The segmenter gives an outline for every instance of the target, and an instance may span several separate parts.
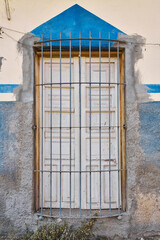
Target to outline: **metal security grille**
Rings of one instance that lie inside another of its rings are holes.
[[[93,39],[90,32],[89,38],[81,38],[81,33],[77,39],[71,38],[71,33],[69,39],[62,39],[60,33],[60,39],[52,39],[44,41],[42,35],[42,41],[35,43],[35,51],[39,53],[40,65],[38,77],[39,80],[35,82],[35,98],[38,115],[35,126],[37,139],[37,163],[35,171],[36,185],[39,210],[37,212],[40,216],[72,218],[76,217],[99,217],[118,216],[124,212],[124,208],[122,202],[124,197],[122,195],[125,169],[122,143],[124,124],[124,117],[121,111],[121,101],[125,101],[123,95],[125,83],[121,80],[120,57],[121,50],[120,47],[121,41],[109,39],[102,39],[99,32],[99,39]]]

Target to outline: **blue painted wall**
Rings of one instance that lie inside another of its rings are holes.
[[[31,32],[37,36],[41,37],[43,33],[43,40],[50,39],[50,35],[52,32],[52,39],[59,39],[61,31],[61,38],[65,39],[70,38],[70,32],[72,38],[79,38],[79,34],[81,31],[81,38],[89,38],[89,32],[91,32],[91,38],[99,38],[99,32],[101,32],[101,38],[108,38],[110,32],[110,39],[117,39],[118,33],[123,33],[123,32],[110,24],[101,19],[77,4],[76,4],[71,7],[60,14],[39,26],[33,30]],[[0,93],[13,93],[14,89],[20,85],[14,84],[0,84]],[[99,41],[92,41],[92,47],[99,47]],[[108,42],[101,41],[101,47],[108,47]],[[82,41],[81,44],[83,46],[88,46],[90,41]],[[62,46],[69,46],[69,41],[62,41]],[[79,46],[79,41],[72,41],[72,46]],[[59,46],[59,41],[53,43],[54,46]]]
[[[146,155],[146,161],[151,161],[159,167],[160,167],[160,102],[149,102],[147,103],[142,103],[139,105],[140,123],[140,129],[141,141],[141,145]]]
[[[0,93],[13,93],[14,89],[15,88],[19,86],[18,84],[0,84]]]
[[[19,86],[18,84],[0,84],[0,93],[13,93],[15,88]],[[160,93],[160,84],[145,84],[147,93]]]
[[[33,30],[31,32],[37,36],[40,37],[43,35],[44,40],[49,39],[50,39],[50,35],[52,32],[52,38],[55,39],[59,39],[60,37],[60,33],[61,31],[61,36],[64,40],[70,37],[70,32],[72,38],[79,38],[79,32],[81,32],[81,37],[84,38],[88,38],[89,36],[89,32],[91,32],[91,37],[94,38],[99,38],[99,32],[101,32],[101,38],[108,38],[110,32],[110,38],[113,39],[117,39],[118,33],[123,33],[123,32],[112,25],[106,22],[85,9],[80,6],[76,4],[71,7],[60,14],[39,26]],[[99,41],[92,41],[92,47],[98,47],[99,45]],[[61,46],[69,46],[69,42],[63,41]],[[72,46],[78,46],[79,42],[78,41],[74,42],[72,40]],[[82,41],[82,46],[86,46],[88,45],[88,41]],[[102,42],[101,46],[106,46],[109,44],[106,42]],[[59,46],[59,42],[54,42],[54,46]]]
[[[147,88],[147,92],[150,93],[160,93],[160,84],[145,84]]]

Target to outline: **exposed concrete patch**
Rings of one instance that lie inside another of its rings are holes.
[[[129,72],[126,72],[126,76],[132,75],[133,78],[134,76],[134,80],[131,86],[129,87],[132,89],[128,89],[128,91],[133,90],[136,95],[138,102],[147,102],[151,101],[149,94],[147,94],[147,87],[140,82],[140,76],[141,76],[140,72],[136,67],[138,61],[143,58],[143,47],[146,41],[147,40],[143,37],[136,34],[130,36],[121,34],[119,34],[119,38],[118,39],[126,42],[126,46],[122,44],[122,48],[124,46],[130,57],[130,61],[128,63],[128,59],[125,61],[128,67]]]
[[[33,34],[29,33],[27,33],[20,39],[17,45],[17,49],[19,52],[23,52],[23,61],[22,65],[23,77],[23,84],[18,87],[14,89],[14,93],[16,96],[16,100],[19,101],[26,102],[30,101],[33,102],[33,93],[34,75],[34,55],[33,46],[34,42],[39,40],[40,39],[36,37],[35,38]]]

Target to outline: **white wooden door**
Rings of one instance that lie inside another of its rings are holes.
[[[82,126],[81,131],[81,161],[82,163],[81,204],[82,209],[89,209],[90,205],[90,187],[92,192],[91,205],[92,209],[99,209],[100,205],[100,175],[99,171],[100,167],[99,148],[100,141],[99,136],[99,84],[93,84],[91,88],[91,104],[92,132],[91,145],[92,150],[91,171],[91,186],[89,176],[90,165],[89,148],[90,144],[89,129],[90,110],[89,105],[90,96],[89,91],[89,84],[83,84],[89,81],[89,59],[81,57],[81,122]],[[52,170],[56,172],[52,172],[52,208],[60,208],[60,122],[60,85],[56,84],[52,86],[52,140],[50,138],[50,117],[51,111],[50,106],[51,102],[50,85],[43,86],[43,117],[44,120],[43,125],[44,140],[43,149],[43,171],[50,171],[50,143],[52,142]],[[71,141],[72,150],[71,159],[71,166],[72,170],[77,172],[72,174],[71,185],[71,202],[72,208],[79,208],[80,184],[79,179],[79,154],[80,152],[79,143],[79,92],[79,61],[78,56],[72,59],[71,68],[71,76],[72,82],[77,84],[72,84],[71,93],[71,124],[72,122]],[[62,85],[61,90],[62,95],[61,108],[62,125],[61,132],[61,171],[70,171],[70,128],[69,130],[70,122],[70,68],[69,59],[62,58],[61,73],[61,81],[69,84]],[[108,85],[102,83],[101,88],[101,167],[102,171],[109,169],[109,132],[108,128],[109,120],[109,89]],[[61,208],[69,208],[70,200],[70,180],[69,173],[61,173]],[[103,210],[109,207],[109,172],[101,172],[101,204]],[[117,126],[117,112],[116,85],[111,84],[110,87],[110,103],[111,113],[110,111],[111,126]],[[118,159],[117,152],[117,127],[111,127],[111,160],[111,169],[117,169],[117,163]],[[117,208],[118,196],[118,172],[116,171],[111,173],[111,208]],[[44,183],[43,188],[44,194],[43,203],[43,207],[50,208],[50,172],[44,172]],[[60,68],[59,59],[52,59],[52,83],[60,83]],[[99,81],[99,58],[92,58],[91,69],[91,75],[92,83]],[[109,81],[109,64],[107,59],[102,59],[101,68],[101,81],[105,83]],[[50,59],[44,59],[44,71],[43,79],[44,83],[50,83]],[[116,60],[111,58],[111,76],[110,80],[112,83],[116,81]]]
[[[92,151],[91,166],[91,171],[95,171],[91,173],[91,207],[94,209],[100,209],[100,160],[101,162],[101,208],[104,209],[109,208],[109,172],[102,172],[108,170],[109,170],[109,104],[109,85],[101,84],[101,161],[100,158],[100,151],[99,147],[100,142],[99,123],[99,115],[100,113],[99,108],[100,104],[99,91],[99,84],[96,83],[99,82],[99,59],[94,58],[96,59],[92,59],[91,66],[91,82],[96,84],[91,84],[91,125],[92,129],[91,134],[91,147]],[[111,170],[118,168],[117,160],[118,162],[117,149],[117,128],[114,126],[117,126],[117,89],[116,85],[112,84],[110,86],[110,125],[115,127],[111,127],[110,139],[111,159],[110,157]],[[85,95],[85,100],[83,103],[83,122],[84,126],[88,126],[88,128],[85,128],[83,132],[83,154],[85,161],[83,161],[83,169],[90,171],[90,155],[89,151],[90,141],[89,129],[90,109],[90,89],[89,85],[84,85],[83,91]],[[110,185],[111,189],[111,208],[118,208],[118,172],[116,171],[111,172],[111,181]],[[84,192],[83,201],[83,208],[88,209],[90,208],[90,177],[87,173],[83,179],[86,191]],[[104,83],[109,82],[109,63],[107,59],[101,59],[101,82]],[[117,69],[115,59],[110,64],[110,82],[115,83],[117,74],[115,69]],[[83,80],[89,82],[89,59],[85,59],[85,72]]]

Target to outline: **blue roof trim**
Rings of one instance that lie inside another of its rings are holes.
[[[160,84],[145,84],[145,85],[147,88],[147,92],[150,93],[160,93]]]
[[[14,89],[15,88],[19,86],[20,85],[14,84],[0,84],[0,93],[13,93]]]
[[[48,40],[50,39],[50,35],[52,32],[52,38],[55,39],[59,39],[60,37],[60,31],[61,33],[61,37],[62,39],[66,39],[70,38],[70,32],[72,38],[79,38],[79,32],[81,32],[81,37],[84,38],[89,38],[89,32],[91,32],[91,37],[94,38],[99,38],[99,32],[101,32],[101,38],[105,38],[106,40],[109,36],[109,32],[110,34],[110,38],[113,39],[117,40],[118,36],[118,33],[121,33],[126,34],[120,30],[88,11],[77,4],[74,5],[63,12],[44,23],[33,30],[30,32],[36,35],[35,36],[41,37],[43,33],[43,38],[44,40]],[[92,46],[97,47],[100,43],[97,41],[92,41]],[[63,41],[62,42],[62,46],[69,46],[69,42]],[[88,41],[82,41],[82,46],[88,46]],[[102,41],[101,46],[105,46],[109,45],[106,42]],[[78,40],[76,43],[72,41],[72,46],[75,45],[79,46],[78,45]],[[59,42],[53,42],[54,46],[59,46]]]

